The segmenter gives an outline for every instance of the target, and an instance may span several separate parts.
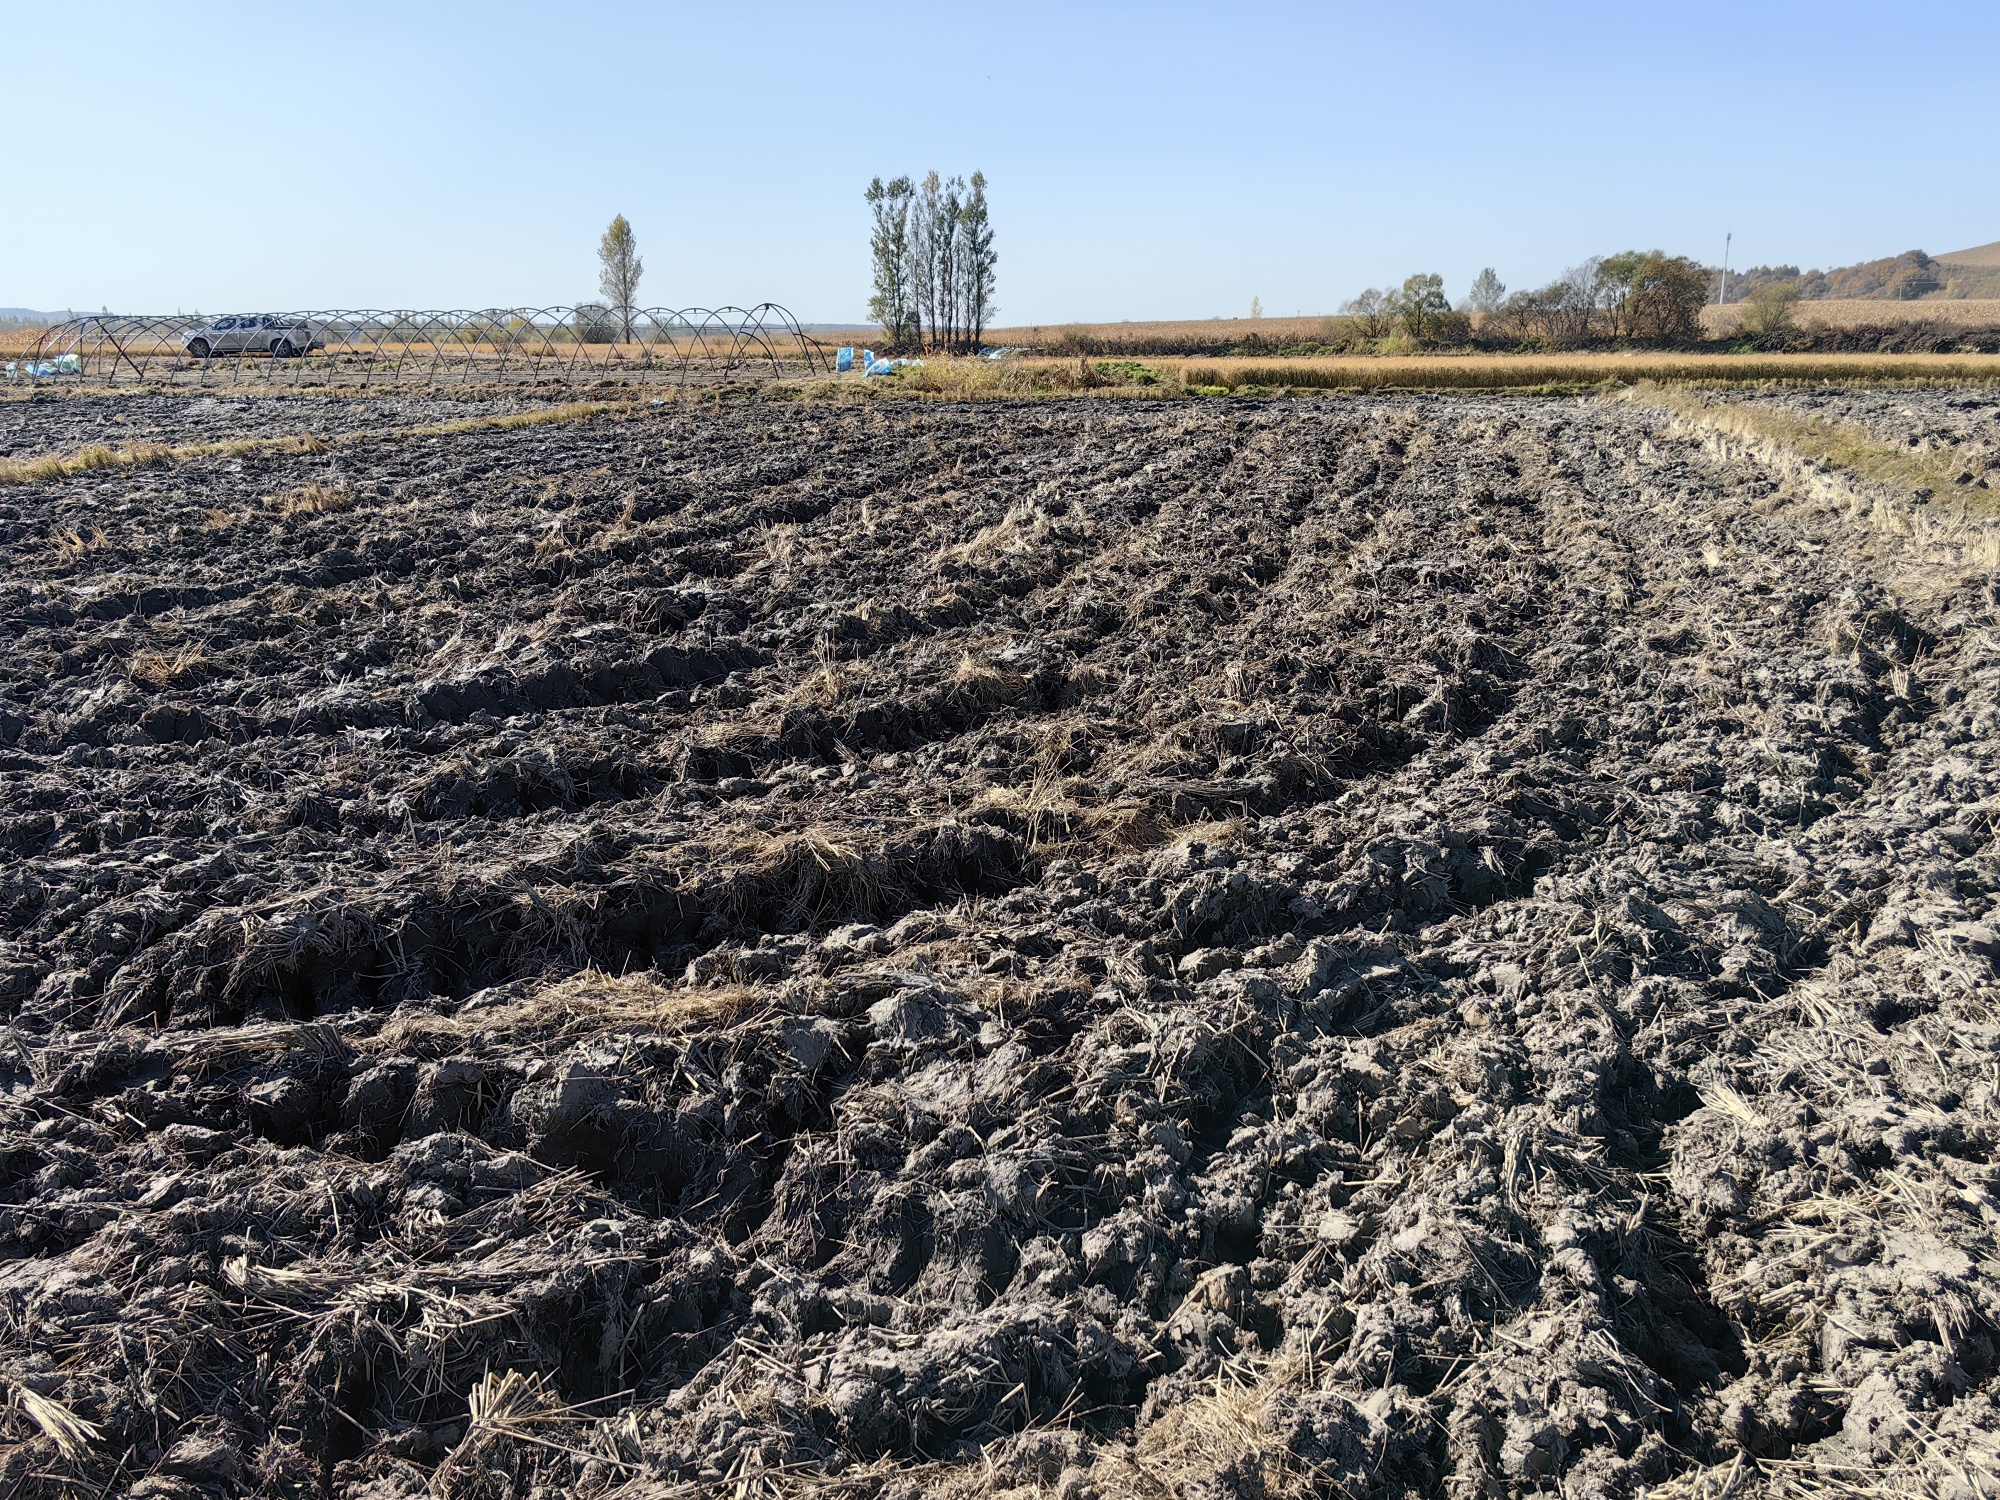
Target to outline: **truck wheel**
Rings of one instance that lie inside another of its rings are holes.
[[[281,339],[271,347],[271,356],[276,359],[287,359],[296,357],[297,351],[290,339]]]
[[[211,357],[211,346],[206,339],[198,338],[191,341],[187,348],[188,354],[195,359],[206,361]]]

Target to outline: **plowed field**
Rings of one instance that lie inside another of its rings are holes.
[[[0,450],[17,459],[97,441],[320,433],[325,451],[200,457],[0,490],[0,1352],[8,1496],[1143,1495],[1199,1497],[1822,1492],[2000,1494],[1996,775],[2000,653],[1992,575],[1924,541],[1936,501],[1840,492],[1638,402],[1364,396],[1339,400],[850,405],[744,398],[506,430],[398,434],[477,404],[48,400],[0,406]],[[1842,418],[1989,459],[2000,431],[1992,395],[1844,395]]]

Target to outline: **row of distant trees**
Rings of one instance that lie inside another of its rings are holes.
[[[907,176],[872,180],[864,195],[873,215],[871,242],[874,287],[868,310],[892,347],[975,353],[995,313],[996,256],[983,173],[945,179],[933,170],[918,184]]]
[[[1397,336],[1413,345],[1427,347],[1466,342],[1472,335],[1472,318],[1478,317],[1482,331],[1557,348],[1574,348],[1601,338],[1674,345],[1700,338],[1700,311],[1709,298],[1710,273],[1695,261],[1658,250],[1589,258],[1541,288],[1510,293],[1492,268],[1483,269],[1457,309],[1445,295],[1440,275],[1414,274],[1397,287],[1368,289],[1343,307],[1364,337],[1378,340]]]

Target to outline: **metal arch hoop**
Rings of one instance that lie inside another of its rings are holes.
[[[827,359],[784,306],[766,302],[751,307],[603,309],[595,305],[468,309],[347,309],[287,312],[284,319],[309,323],[322,344],[281,362],[261,350],[234,357],[212,347],[206,359],[188,355],[185,340],[214,320],[203,316],[81,315],[44,328],[14,369],[14,378],[106,386],[125,384],[207,385],[247,383],[374,386],[503,383],[537,380],[574,381],[611,376],[640,382],[683,383],[747,374],[824,373]],[[605,317],[615,320],[605,349],[596,349]],[[632,338],[622,337],[629,317]]]

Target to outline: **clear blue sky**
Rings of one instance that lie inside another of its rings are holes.
[[[695,4],[120,4],[0,0],[9,89],[0,136],[6,222],[0,236],[0,305],[130,310],[547,304],[594,296],[596,237],[621,210],[635,225],[647,267],[641,301],[670,306],[777,299],[808,320],[860,320],[869,288],[863,187],[874,173],[986,170],[997,231],[1001,323],[1243,314],[1256,294],[1269,314],[1328,311],[1363,286],[1435,269],[1455,298],[1486,263],[1512,286],[1538,284],[1588,253],[1655,245],[1713,262],[1733,229],[1736,263],[1841,264],[1920,246],[1935,253],[1999,239],[2000,5],[1947,0],[1915,10],[1891,4],[771,4],[726,0]]]

